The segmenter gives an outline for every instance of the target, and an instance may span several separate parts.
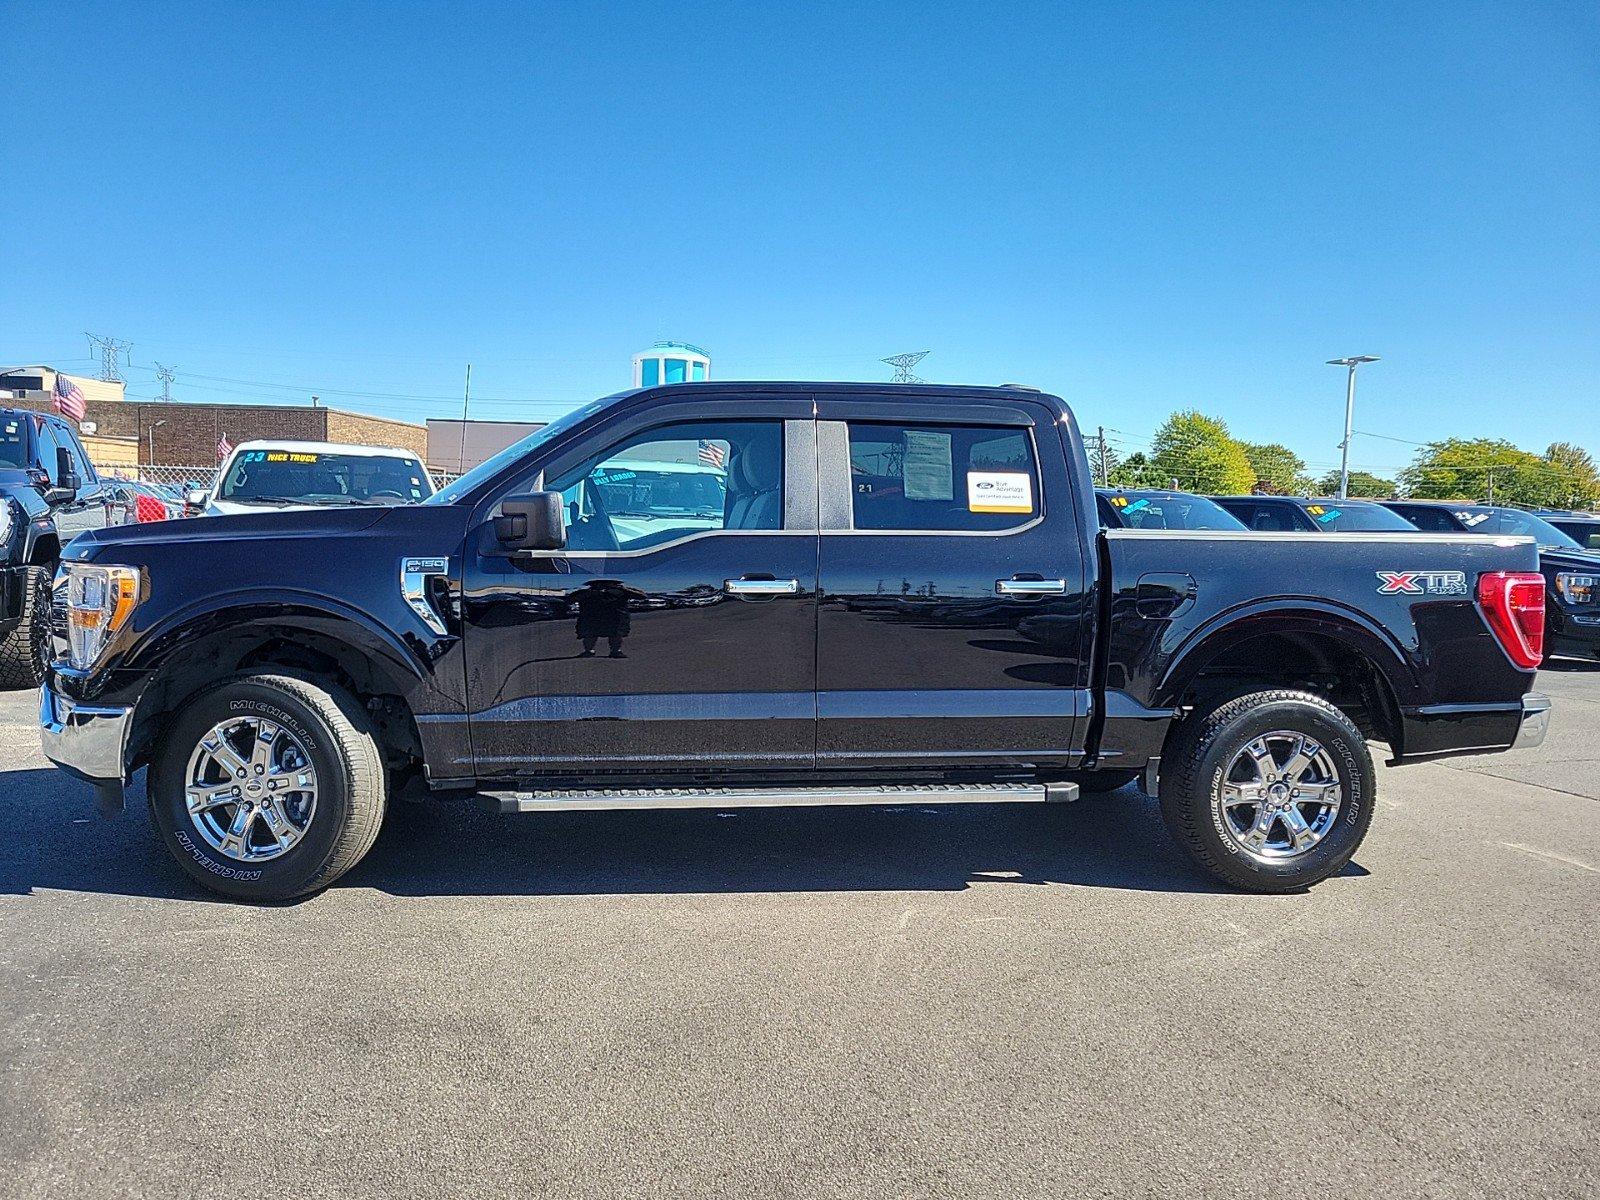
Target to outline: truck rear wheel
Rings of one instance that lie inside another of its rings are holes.
[[[383,760],[363,706],[345,691],[282,675],[254,674],[234,679],[191,701],[167,733],[150,774],[149,799],[154,821],[169,849],[187,873],[203,886],[232,898],[255,901],[291,899],[323,888],[352,868],[369,850],[382,823],[387,797]]]
[[[1278,893],[1303,889],[1338,872],[1351,859],[1370,826],[1375,786],[1373,765],[1363,736],[1344,713],[1314,694],[1277,689],[1231,699],[1208,714],[1191,716],[1177,728],[1162,760],[1160,802],[1165,822],[1176,841],[1201,868],[1233,887]]]
[[[50,571],[41,565],[22,568],[25,577],[23,604],[20,622],[11,632],[0,639],[0,690],[18,690],[38,687],[43,679],[49,648]]]

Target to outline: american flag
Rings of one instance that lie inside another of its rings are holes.
[[[225,433],[219,439],[216,448],[216,456],[218,464],[221,465],[234,450],[234,446]]]
[[[698,446],[698,459],[701,464],[721,469],[725,467],[726,452],[723,447],[708,439],[700,439]]]
[[[84,395],[79,387],[66,376],[58,373],[55,380],[54,395],[54,408],[58,414],[76,423],[82,423],[86,417],[86,403]]]

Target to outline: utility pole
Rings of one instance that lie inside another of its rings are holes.
[[[175,377],[174,369],[156,362],[156,374],[162,385],[162,389],[160,398],[162,402],[171,402],[170,385]]]
[[[1494,504],[1494,467],[1487,468],[1487,504],[1491,506]]]
[[[1378,356],[1362,355],[1327,361],[1327,365],[1345,366],[1348,370],[1344,433],[1344,438],[1341,444],[1342,451],[1340,477],[1339,499],[1348,499],[1349,447],[1353,432],[1353,412],[1357,367],[1363,364],[1380,361]]]
[[[133,344],[118,338],[101,336],[86,332],[92,353],[98,353],[101,360],[101,372],[99,378],[104,381],[113,382],[125,382],[118,366],[119,355],[124,362],[129,362],[129,354]]]
[[[1104,426],[1097,426],[1097,432],[1096,441],[1100,484],[1103,488],[1108,486],[1108,475],[1109,465]]]
[[[926,381],[914,374],[912,369],[932,351],[924,350],[923,351],[894,355],[879,360],[896,369],[891,382],[902,383],[921,383]]]
[[[465,473],[467,469],[465,462],[465,445],[467,437],[467,428],[470,399],[470,389],[471,363],[466,365],[464,389],[463,412],[461,427],[460,446],[458,456],[458,469],[459,473]]]

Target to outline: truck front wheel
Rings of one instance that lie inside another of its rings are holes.
[[[149,798],[153,819],[170,851],[188,874],[203,886],[232,898],[254,901],[290,899],[323,888],[352,868],[369,851],[382,822],[386,801],[386,779],[381,754],[363,706],[345,691],[291,677],[264,673],[239,676],[188,703],[162,740],[162,748],[150,771]]]
[[[1176,841],[1202,869],[1234,887],[1278,893],[1303,889],[1338,872],[1351,859],[1370,826],[1375,785],[1373,765],[1363,735],[1342,711],[1310,693],[1275,689],[1232,699],[1207,714],[1191,716],[1176,729],[1161,763],[1160,802],[1165,822]]]
[[[50,569],[44,566],[29,566],[21,569],[23,584],[22,611],[19,623],[0,640],[0,690],[11,690],[37,688],[42,681],[49,654]]]

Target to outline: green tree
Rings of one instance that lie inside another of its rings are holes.
[[[1600,470],[1591,454],[1573,443],[1558,442],[1550,445],[1544,455],[1544,461],[1561,474],[1552,480],[1552,494],[1550,503],[1555,506],[1585,508],[1600,503]]]
[[[1303,460],[1287,447],[1277,443],[1255,444],[1241,442],[1250,466],[1259,483],[1277,495],[1304,495],[1311,489],[1312,483]]]
[[[1255,485],[1256,477],[1243,444],[1233,438],[1224,422],[1192,410],[1175,413],[1156,432],[1150,461],[1161,475],[1178,480],[1181,487],[1198,492],[1221,493],[1246,493]]]
[[[1392,499],[1397,495],[1397,487],[1395,482],[1364,471],[1350,471],[1348,481],[1348,496],[1359,498]],[[1337,496],[1341,476],[1338,471],[1330,471],[1315,483],[1318,494],[1325,496]]]
[[[1171,476],[1163,477],[1143,452],[1135,452],[1112,467],[1109,472],[1110,486],[1125,488],[1166,488],[1171,486]]]
[[[1542,505],[1568,503],[1575,490],[1581,491],[1578,461],[1569,452],[1578,449],[1562,443],[1554,461],[1528,452],[1503,439],[1450,439],[1431,443],[1422,449],[1400,478],[1410,496],[1420,498],[1490,500],[1497,502]]]

